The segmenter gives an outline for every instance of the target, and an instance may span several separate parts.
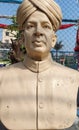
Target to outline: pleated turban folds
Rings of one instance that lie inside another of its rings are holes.
[[[36,11],[39,10],[43,12],[47,15],[51,22],[54,27],[54,29],[56,32],[59,28],[61,24],[62,20],[62,13],[60,8],[58,4],[53,0],[24,0],[20,5],[17,11],[17,22],[20,30],[22,30],[22,28],[24,23],[28,18],[28,17]]]

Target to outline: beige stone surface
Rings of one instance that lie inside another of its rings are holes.
[[[66,130],[79,130],[79,117],[76,117],[74,124],[69,128],[65,129]]]
[[[73,70],[67,68],[55,63],[56,62],[51,62],[51,60],[44,62],[38,62],[36,63],[32,60],[27,58],[32,67],[33,67],[31,72],[30,69],[28,65],[28,62],[26,63],[27,69],[24,65],[24,63],[18,63],[4,69],[5,70],[0,71],[2,78],[0,81],[1,83],[1,89],[0,93],[1,97],[1,116],[1,122],[9,129],[15,130],[16,129],[36,129],[37,125],[39,129],[63,129],[66,127],[70,127],[74,122],[76,114],[76,99],[78,82],[76,77],[78,73]],[[45,65],[46,69],[45,68],[41,70],[41,66]],[[37,68],[40,72],[38,73],[36,72]],[[49,61],[49,66],[46,66]],[[39,69],[37,66],[38,66],[39,63]],[[60,72],[62,72],[61,74],[60,76]],[[32,66],[33,63],[34,66]]]
[[[54,47],[57,38],[55,33],[59,27],[61,23],[62,17],[61,9],[60,8],[55,2],[56,1],[48,0],[24,0],[24,1],[20,6],[17,12],[17,19],[19,27],[19,29],[23,29],[23,33],[22,31],[24,43],[27,53],[25,57],[23,62],[20,62],[4,68],[5,69],[0,69],[0,121],[4,127],[0,129],[2,130],[6,130],[6,128],[9,130],[64,130],[67,128],[72,126],[75,120],[76,116],[77,104],[76,105],[77,99],[77,94],[79,83],[79,74],[76,70],[70,69],[59,64],[53,61],[50,52],[51,48]]]

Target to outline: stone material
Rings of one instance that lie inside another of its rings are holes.
[[[58,5],[52,0],[24,0],[22,4],[20,6],[17,13],[17,18],[19,26],[22,32],[24,44],[27,52],[23,62],[20,62],[12,65],[0,70],[0,112],[1,130],[40,130],[63,130],[72,126],[75,120],[76,116],[77,104],[76,105],[78,87],[79,85],[79,73],[76,71],[63,66],[53,61],[50,52],[51,48],[54,47],[57,38],[55,32],[59,27],[61,23],[62,18],[62,14],[60,9]],[[43,4],[40,3],[43,2]]]
[[[39,10],[40,10],[46,14],[49,18],[51,21],[51,22],[55,29],[55,31],[58,30],[59,26],[60,27],[62,19],[62,13],[60,8],[58,4],[53,0],[24,0],[22,4],[20,6],[17,11],[17,21],[19,25],[19,28],[22,29],[24,28],[22,28],[24,23],[29,16],[33,13]]]
[[[1,97],[1,121],[6,127],[7,128],[12,130],[19,129],[24,129],[22,130],[28,129],[32,129],[37,130],[36,126],[40,129],[63,129],[67,127],[70,127],[74,122],[74,121],[76,114],[76,102],[77,88],[78,82],[76,77],[78,73],[74,71],[58,64],[50,60],[46,60],[44,63],[42,62],[35,63],[35,62],[27,57],[26,60],[27,58],[26,66],[22,63],[18,63],[6,68],[0,72],[2,77],[0,83],[1,89],[0,93]],[[28,61],[31,66],[32,66],[31,71],[28,65]],[[43,65],[44,64],[46,68],[42,69]],[[46,67],[46,66],[49,62],[49,66]],[[59,70],[56,72],[57,68]],[[61,76],[60,75],[60,71],[61,73],[62,71]]]
[[[69,128],[65,129],[66,130],[79,130],[79,117],[76,117],[74,124]]]

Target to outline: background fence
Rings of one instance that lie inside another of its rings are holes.
[[[63,18],[62,25],[65,25],[65,28],[63,29],[59,29],[57,33],[58,38],[57,43],[62,42],[60,43],[64,46],[58,50],[57,49],[57,54],[56,51],[52,49],[51,51],[52,53],[53,58],[59,62],[66,65],[71,67],[73,65],[69,65],[69,60],[70,62],[70,63],[74,63],[73,66],[76,66],[71,68],[76,68],[77,70],[78,65],[78,61],[76,57],[75,55],[74,57],[74,49],[76,45],[76,39],[78,27],[79,25],[78,26],[79,18],[79,5],[78,0],[55,0],[60,6],[62,10],[63,14]],[[4,3],[0,2],[0,16],[14,16],[16,15],[16,11],[19,5],[20,4],[13,3],[15,4],[11,3]],[[12,23],[11,19],[0,18],[0,24],[12,24]],[[4,29],[0,28],[0,41],[2,41],[2,34],[3,30]],[[68,25],[72,24],[72,26],[67,28],[66,29],[66,25],[70,24]],[[68,65],[67,63],[68,61]]]

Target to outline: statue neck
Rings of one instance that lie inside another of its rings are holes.
[[[25,57],[23,62],[24,66],[28,68],[30,70],[37,73],[41,72],[51,67],[53,60],[51,56],[51,53],[47,58],[41,61],[38,61],[34,60],[27,56]]]

